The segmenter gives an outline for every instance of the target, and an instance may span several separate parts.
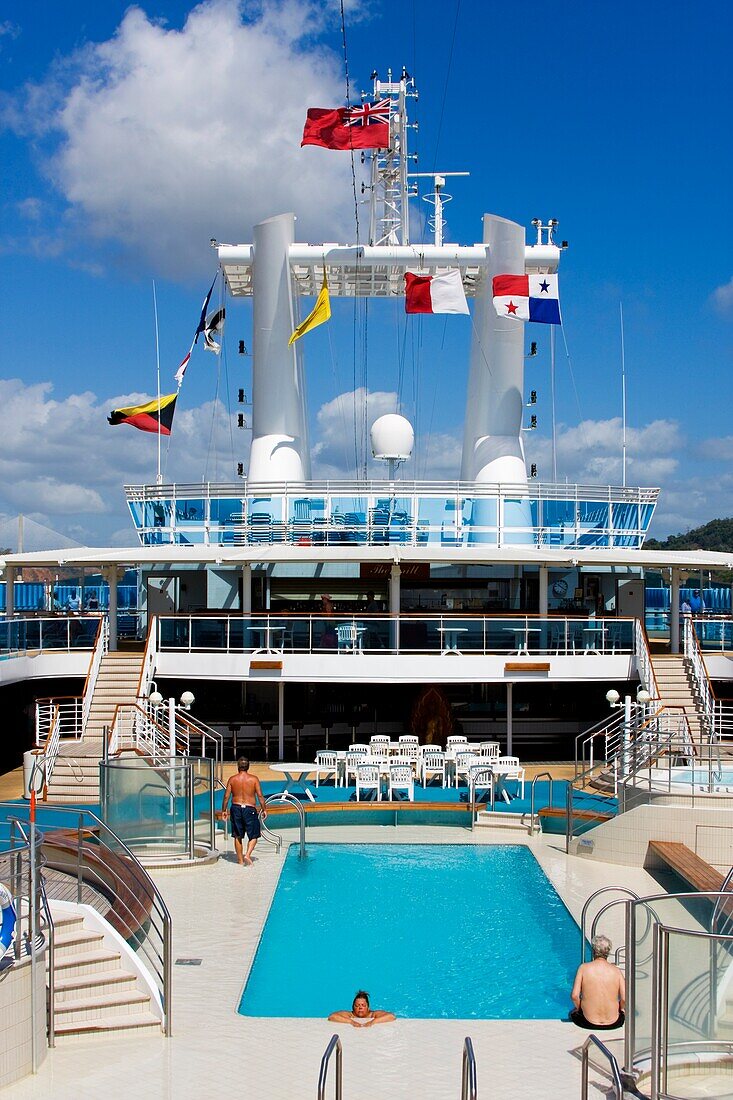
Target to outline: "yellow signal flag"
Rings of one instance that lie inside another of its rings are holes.
[[[305,334],[316,327],[329,320],[331,316],[330,298],[328,288],[326,273],[324,267],[323,283],[313,309],[303,322],[296,328],[289,339],[288,346]]]

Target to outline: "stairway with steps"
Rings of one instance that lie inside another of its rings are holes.
[[[102,757],[104,728],[111,725],[117,705],[135,703],[144,656],[141,652],[107,652],[103,657],[95,685],[85,732],[82,741],[62,744],[48,787],[47,797],[49,802],[64,802],[97,803],[99,799],[99,761]]]
[[[699,744],[707,741],[707,733],[700,715],[699,702],[689,661],[683,655],[653,654],[651,658],[661,701],[664,706],[682,708],[688,720],[693,741]]]
[[[57,1039],[120,1032],[161,1034],[161,1022],[151,1003],[150,994],[140,988],[136,974],[123,968],[121,953],[107,942],[101,932],[86,927],[84,913],[74,914],[65,909],[53,911],[55,932],[54,997],[55,1030]]]

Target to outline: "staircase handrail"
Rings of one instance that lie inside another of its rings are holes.
[[[151,686],[153,682],[157,658],[157,645],[158,631],[157,626],[158,620],[156,615],[149,619],[148,630],[137,689],[137,697],[149,697]]]
[[[690,615],[685,615],[683,629],[683,650],[685,658],[689,660],[694,683],[700,698],[705,730],[710,742],[720,738],[720,721],[716,721],[716,712],[720,712],[720,704],[710,680],[697,633]]]
[[[213,741],[214,751],[213,758],[215,762],[217,778],[221,779],[223,764],[223,755],[224,739],[222,734],[213,729],[183,706],[179,704],[175,708],[176,730],[176,737],[178,741],[180,724],[181,728],[181,738],[186,740],[187,746],[190,752],[190,738],[191,734],[202,739],[202,756],[210,755],[205,750],[207,740]]]
[[[56,711],[60,711],[61,731],[63,737],[81,739],[81,718],[82,696],[58,696],[37,698],[35,704],[35,747],[44,748],[56,717]]]
[[[601,736],[607,739],[609,730],[623,723],[623,716],[617,713],[605,717],[575,737],[575,778],[577,779],[581,771],[585,771],[588,766],[592,767],[594,754],[593,747],[595,739]],[[586,748],[590,748],[590,765],[586,765]]]
[[[127,746],[142,750],[146,755],[157,756],[170,756],[170,731],[160,723],[152,705],[144,706],[139,702],[131,703],[117,704],[108,733],[107,748],[108,755],[114,755]],[[129,723],[132,736],[129,742],[123,741],[122,728],[125,723]]]
[[[36,875],[36,889],[37,893],[36,906],[38,912],[38,901],[44,912],[47,930],[48,958],[47,1034],[49,1047],[54,1049],[56,1036],[55,1019],[55,925],[48,899],[44,877],[41,873]],[[10,853],[14,856],[19,852],[14,839],[16,828],[30,857],[31,847],[30,838],[24,827],[25,823],[15,816],[8,816],[7,820],[11,827],[10,838]],[[44,862],[39,844],[37,850],[37,865],[42,872]],[[30,884],[29,887],[27,919],[30,927],[30,912],[33,901],[30,897]],[[21,943],[21,934],[16,933],[16,946]],[[16,904],[16,912],[22,914],[23,907]],[[37,929],[40,922],[36,922]]]
[[[99,672],[104,655],[108,652],[109,638],[109,620],[106,614],[100,618],[93,651],[82,695],[81,728],[81,737],[85,734]]]
[[[660,700],[661,696],[651,656],[647,632],[644,623],[638,617],[635,621],[635,648],[637,660],[637,669],[642,687],[648,691],[651,697],[651,703]]]
[[[86,899],[106,920],[109,909],[109,884],[94,867],[95,862],[108,853],[123,861],[125,870],[150,906],[149,918],[143,926],[121,896],[122,891],[114,889],[116,911],[128,934],[123,936],[138,956],[142,956],[147,963],[147,969],[159,995],[165,1034],[171,1035],[171,994],[172,958],[171,917],[162,895],[151,877],[129,847],[93,811],[51,806],[44,808],[44,815],[65,815],[65,821],[71,820],[69,835],[76,833],[76,861],[75,874],[78,885],[77,901],[81,902],[81,887],[85,881],[94,888]],[[105,871],[114,883],[125,886],[111,861],[105,860]],[[18,813],[18,804],[0,802],[0,808]],[[40,831],[43,836],[51,830],[45,825]],[[48,840],[52,845],[54,839],[49,835]],[[159,940],[157,945],[153,942],[154,936]],[[84,862],[85,853],[91,858]]]

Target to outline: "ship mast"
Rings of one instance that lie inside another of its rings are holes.
[[[406,104],[408,98],[419,98],[413,79],[403,67],[399,81],[392,81],[392,72],[388,69],[386,81],[379,81],[376,71],[372,74],[374,102],[387,98],[391,100],[390,121],[390,147],[385,150],[375,150],[371,155],[371,175],[369,184],[364,184],[362,190],[370,192],[369,245],[409,245],[409,198],[415,193],[408,181],[408,161],[417,159],[416,154],[408,154],[407,130],[417,128],[417,123],[408,123]],[[368,93],[362,93],[362,101],[368,98]]]

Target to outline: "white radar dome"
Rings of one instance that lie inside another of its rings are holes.
[[[414,431],[412,426],[406,418],[397,414],[385,414],[377,419],[371,426],[370,436],[373,456],[377,459],[403,461],[411,456],[414,443]]]

